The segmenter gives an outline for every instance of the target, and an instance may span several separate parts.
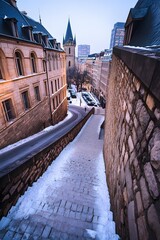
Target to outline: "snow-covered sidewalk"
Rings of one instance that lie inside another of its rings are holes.
[[[112,218],[112,213],[110,209],[109,195],[107,189],[105,171],[102,150],[104,141],[99,139],[100,127],[105,117],[98,115],[93,115],[88,121],[74,141],[72,142],[66,147],[38,181],[34,183],[18,201],[15,207],[12,207],[7,217],[4,217],[0,222],[0,239],[54,239],[69,239],[67,240],[77,239],[81,240],[86,239],[113,240],[117,240],[118,236],[115,232],[115,224]]]

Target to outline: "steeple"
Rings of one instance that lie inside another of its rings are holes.
[[[66,33],[65,38],[63,38],[63,45],[67,44],[68,43],[76,45],[76,43],[75,39],[73,39],[72,31],[70,21],[70,19],[68,19],[68,23]]]
[[[68,23],[65,37],[65,39],[63,35],[63,44],[64,50],[66,54],[66,69],[68,70],[70,68],[74,68],[75,66],[75,50],[76,44],[76,40],[75,36],[73,40],[73,38],[71,26],[70,21],[70,19],[68,19]]]

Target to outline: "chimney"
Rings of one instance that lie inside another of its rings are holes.
[[[10,3],[15,7],[17,7],[17,1],[15,0],[10,0]]]

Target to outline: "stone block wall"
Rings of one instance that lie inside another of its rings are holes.
[[[139,55],[135,56],[133,52],[125,51],[123,49],[114,50],[112,62],[111,73],[108,85],[105,130],[104,151],[104,155],[106,166],[106,171],[111,201],[112,210],[114,214],[114,220],[116,221],[117,231],[122,239],[140,240],[145,239],[160,239],[160,100],[157,95],[153,93],[151,86],[153,89],[152,79],[150,85],[145,84],[145,79],[147,80],[147,70],[149,73],[149,65],[143,66],[143,54],[140,53],[142,61],[139,61],[139,65],[135,68],[136,64],[136,58],[139,58]],[[154,57],[155,66],[151,77],[151,72],[148,76],[154,80],[155,72],[159,63],[157,64]],[[148,63],[153,61],[148,55]],[[159,80],[156,84],[160,83],[160,68],[159,71]],[[141,78],[143,74],[145,78]],[[157,85],[154,85],[155,90]],[[144,72],[146,66],[146,72]],[[139,77],[137,71],[139,71]]]
[[[60,153],[68,143],[74,139],[81,129],[85,123],[94,112],[94,107],[79,123],[66,134],[58,140],[40,152],[36,155],[32,157],[25,162],[14,170],[10,172],[0,176],[0,218],[1,218],[6,215],[11,207],[15,205],[19,197],[24,194],[25,191],[27,190],[28,186],[31,186],[33,182],[34,182],[45,172],[47,168]]]
[[[8,145],[15,143],[15,142],[34,134],[42,130],[46,127],[50,125],[51,125],[51,115],[48,102],[49,100],[47,96],[45,99],[35,106],[30,109],[26,112],[25,112],[11,124],[6,128],[1,130],[0,133],[0,148],[2,148]],[[67,113],[67,99],[65,99],[57,109],[53,112],[52,117],[52,124],[55,124],[64,119]]]
[[[27,111],[25,112],[11,124],[5,128],[0,131],[0,148],[2,148],[6,146],[14,143],[19,140],[27,137],[31,135],[36,133],[41,130],[45,127],[50,125],[51,123],[50,117],[51,118],[49,109],[48,98],[46,97],[45,99],[38,104]]]

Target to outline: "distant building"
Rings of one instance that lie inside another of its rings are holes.
[[[160,1],[156,0],[139,0],[134,8],[131,8],[125,25],[125,35],[124,44],[127,45],[138,46],[142,47],[151,46],[157,47],[155,46],[160,46],[160,17],[159,19],[160,13]]]
[[[43,25],[27,16],[26,13],[19,11],[16,4],[16,0],[1,0],[0,5],[0,86],[0,148],[13,143],[19,140],[35,133],[47,126],[55,123],[61,120],[66,116],[67,110],[66,87],[66,76],[65,53],[59,44],[43,26]]]
[[[82,61],[87,59],[87,58],[90,53],[90,45],[86,45],[84,44],[82,45],[78,45],[78,60],[81,61],[82,59]]]
[[[123,44],[125,31],[124,27],[125,23],[121,22],[116,22],[118,23],[114,24],[114,27],[111,34],[110,49],[113,49],[114,46],[122,46]]]
[[[76,43],[76,39],[75,37],[73,38],[71,26],[70,22],[70,18],[68,21],[68,22],[65,38],[63,38],[63,44],[64,50],[66,53],[66,69],[69,70],[67,69],[75,67],[75,51]]]
[[[106,50],[98,54],[90,54],[87,59],[86,62],[86,69],[91,80],[91,91],[96,95],[100,102],[102,107],[105,107],[106,101],[106,90],[108,82],[108,79],[110,71],[111,54],[112,52],[111,50],[105,49]]]

